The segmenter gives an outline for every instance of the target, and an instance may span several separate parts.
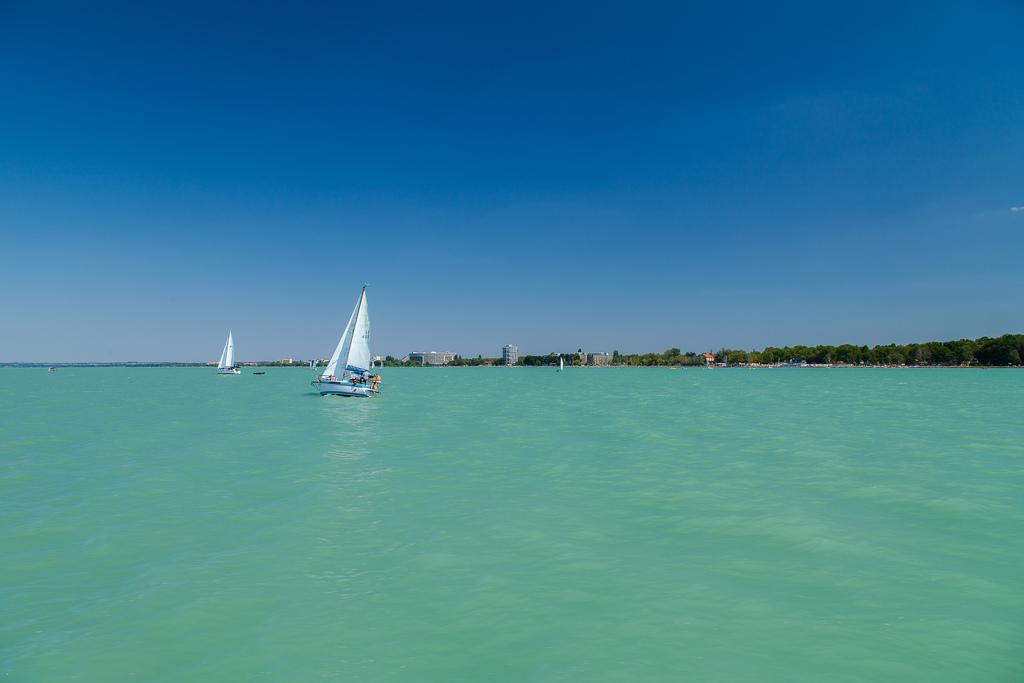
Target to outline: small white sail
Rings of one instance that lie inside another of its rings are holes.
[[[564,361],[563,357],[560,356],[559,359],[560,362],[559,371],[563,371],[564,369]]]
[[[218,364],[218,369],[229,368],[233,367],[234,363],[234,354],[232,333],[230,331],[227,339]]]
[[[231,332],[229,330],[228,343],[227,341],[226,367],[235,367],[234,354],[233,337]]]

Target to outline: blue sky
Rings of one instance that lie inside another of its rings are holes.
[[[374,351],[399,355],[415,349],[494,355],[509,341],[527,352],[576,349],[635,351],[850,342],[874,344],[1024,332],[1024,210],[1024,144],[1024,8],[1018,3],[720,3],[513,3],[342,5],[8,2],[0,6],[0,361],[206,360],[215,358],[230,327],[241,359],[329,355],[363,281],[369,282]]]

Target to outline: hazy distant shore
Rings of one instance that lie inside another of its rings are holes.
[[[1009,369],[1023,367],[1015,365],[877,365],[821,364],[791,365],[782,364],[764,365],[753,365],[743,364],[722,366],[718,365],[652,365],[609,364],[588,366],[566,366],[566,370],[593,370],[633,368],[631,369],[710,370],[733,369],[930,369]],[[125,362],[91,363],[86,362],[46,363],[31,362],[33,363],[0,363],[0,368],[44,369],[52,367],[57,368],[202,368],[216,369],[216,366],[203,363],[139,362]],[[524,365],[508,366],[496,365],[405,365],[388,367],[451,369],[552,369],[558,365]],[[308,363],[304,366],[299,364],[287,365],[255,363],[249,363],[239,366],[243,369],[270,368],[281,369],[308,369]]]
[[[806,346],[764,347],[761,351],[722,348],[717,352],[698,353],[673,347],[659,353],[630,354],[615,350],[610,354],[585,353],[583,349],[567,352],[518,356],[516,367],[553,367],[564,361],[567,367],[666,367],[670,368],[729,367],[774,368],[783,367],[866,368],[951,367],[1021,367],[1024,356],[1024,334],[1005,334],[998,337],[870,346],[850,344]],[[119,362],[1,362],[0,367],[215,367],[217,362],[158,362],[125,361]],[[453,359],[442,367],[506,367],[501,358],[478,356],[474,358],[455,354]],[[309,367],[310,363],[326,364],[326,359],[285,359],[280,360],[239,362],[239,367]],[[387,355],[380,359],[383,367],[432,367]]]

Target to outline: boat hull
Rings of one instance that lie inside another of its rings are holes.
[[[240,369],[236,368],[220,368],[216,371],[218,375],[240,375]]]
[[[319,392],[323,396],[333,395],[350,397],[369,398],[379,393],[368,386],[341,381],[314,381],[312,384]]]

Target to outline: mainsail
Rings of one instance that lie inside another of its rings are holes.
[[[229,335],[226,341],[218,366],[219,369],[234,367],[234,360],[233,339],[232,334],[229,330]]]
[[[369,323],[366,296],[366,290],[364,286],[344,331],[326,369],[323,373],[324,376],[342,376],[338,371],[339,362],[342,372],[362,372],[368,370],[370,361],[369,336]]]
[[[358,372],[364,372],[369,369],[371,360],[369,343],[370,327],[366,297],[365,286],[364,286],[357,306],[354,325],[350,342],[350,347],[346,363],[346,370]]]

